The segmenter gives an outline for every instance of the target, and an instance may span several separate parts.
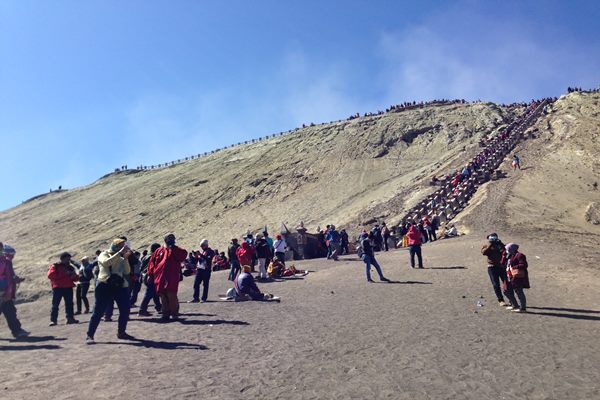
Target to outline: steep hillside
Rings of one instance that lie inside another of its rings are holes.
[[[515,151],[521,158],[522,170],[512,171],[509,159],[501,167],[508,172],[508,178],[487,183],[472,201],[470,206],[459,219],[467,228],[481,233],[497,231],[530,237],[532,241],[548,242],[564,247],[566,252],[573,254],[572,262],[589,266],[600,257],[598,246],[600,239],[600,140],[600,93],[573,93],[562,97],[554,103],[529,131],[530,138],[518,145]]]
[[[490,103],[434,106],[306,128],[295,133],[225,150],[209,156],[159,170],[115,173],[85,187],[39,197],[0,214],[0,228],[4,241],[18,248],[16,266],[31,280],[20,289],[23,295],[34,296],[47,290],[45,271],[47,265],[62,250],[71,251],[78,257],[103,247],[114,235],[126,235],[138,249],[160,239],[166,231],[175,231],[181,244],[188,248],[197,246],[200,238],[209,237],[214,247],[223,247],[232,236],[240,237],[247,230],[267,225],[274,232],[283,221],[291,228],[303,220],[311,231],[330,222],[352,228],[370,219],[379,217],[394,222],[430,188],[425,183],[432,174],[446,172],[452,166],[461,164],[469,154],[476,153],[478,140],[484,135],[500,128],[520,112],[520,108],[506,109]]]

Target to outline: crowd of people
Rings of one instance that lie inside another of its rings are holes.
[[[78,324],[77,315],[91,312],[85,343],[93,344],[95,335],[101,321],[111,321],[115,303],[119,311],[117,338],[125,340],[134,339],[126,331],[131,308],[135,306],[141,289],[145,286],[145,292],[137,314],[142,317],[153,315],[148,310],[151,300],[162,323],[180,319],[178,291],[180,282],[187,276],[194,276],[192,303],[207,302],[211,276],[213,269],[229,269],[228,279],[234,283],[226,298],[238,301],[271,301],[280,299],[259,289],[255,282],[308,273],[286,265],[288,247],[284,237],[278,234],[273,241],[266,229],[255,237],[250,231],[245,234],[240,245],[238,238],[232,238],[226,253],[211,249],[207,238],[200,241],[198,250],[188,251],[176,245],[176,237],[171,232],[164,237],[164,244],[155,243],[142,252],[133,251],[126,237],[115,238],[108,249],[96,251],[94,259],[83,256],[79,263],[74,262],[70,253],[62,252],[58,261],[50,265],[47,275],[52,287],[52,302],[49,326],[57,326],[60,304],[64,301],[66,324]],[[531,102],[522,116],[493,137],[488,137],[482,144],[482,150],[463,168],[440,179],[434,176],[431,183],[441,187],[410,211],[398,226],[390,228],[384,223],[375,225],[371,232],[363,231],[358,238],[358,253],[364,263],[367,282],[373,282],[370,267],[374,267],[381,281],[388,282],[375,256],[376,251],[388,251],[390,247],[408,247],[411,268],[424,268],[421,247],[423,243],[459,235],[456,228],[448,223],[466,204],[478,185],[492,178],[492,174],[518,141],[528,125],[549,100]],[[523,289],[529,288],[526,256],[518,251],[519,246],[513,243],[504,246],[495,233],[491,234],[481,253],[488,258],[488,273],[499,303],[519,312],[526,312],[526,299]],[[5,317],[14,337],[19,338],[30,334],[20,326],[14,302],[18,284],[23,280],[16,275],[12,263],[16,251],[10,246],[0,243],[0,311]],[[338,231],[335,225],[327,225],[326,229],[318,231],[318,240],[327,251],[326,258],[337,262],[339,254],[350,254],[348,233],[343,229]],[[87,294],[94,283],[94,305],[91,309]],[[513,168],[520,168],[520,158],[515,154],[512,160]],[[257,269],[259,274],[255,277],[251,274]],[[74,287],[76,299],[74,304],[73,297]],[[412,106],[403,104],[402,109]]]

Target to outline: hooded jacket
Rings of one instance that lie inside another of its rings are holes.
[[[246,242],[242,242],[241,246],[237,249],[237,257],[241,265],[252,265],[253,258],[255,253],[254,249],[250,244]]]
[[[14,281],[15,276],[13,268],[12,261],[7,258],[3,255],[0,255],[0,280],[4,281],[5,285],[4,292],[2,298],[0,298],[0,302],[3,300],[10,300],[15,298],[16,290],[15,279]]]
[[[408,240],[408,246],[420,246],[422,243],[422,234],[418,228],[414,225],[412,225],[409,230],[407,234]]]

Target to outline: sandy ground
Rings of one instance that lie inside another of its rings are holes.
[[[3,399],[160,398],[250,399],[499,399],[600,399],[600,307],[597,296],[600,282],[590,269],[574,268],[567,273],[561,266],[564,256],[552,246],[542,244],[522,245],[523,252],[529,256],[532,289],[527,291],[530,312],[521,316],[497,306],[479,249],[483,241],[471,235],[424,245],[425,270],[409,269],[406,249],[377,254],[386,275],[395,283],[366,283],[363,263],[350,256],[340,261],[313,260],[296,264],[313,271],[303,279],[262,284],[262,289],[283,297],[282,303],[228,303],[213,301],[203,304],[183,304],[186,321],[164,325],[133,316],[127,330],[140,341],[127,342],[116,340],[116,323],[101,323],[96,336],[98,344],[89,347],[84,344],[87,317],[77,326],[47,327],[49,301],[19,305],[19,316],[33,335],[27,343],[10,341],[4,322],[0,332],[0,387]],[[213,274],[210,300],[229,286],[224,271]],[[187,300],[190,296],[191,278],[184,280],[180,298]],[[486,304],[478,308],[478,299]]]

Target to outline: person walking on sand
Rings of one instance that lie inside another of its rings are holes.
[[[12,261],[16,251],[11,247],[0,242],[0,314],[3,314],[14,338],[19,339],[23,338],[31,334],[22,328],[21,324],[17,316],[17,311],[14,302],[16,295],[17,284],[24,280],[15,274]]]
[[[502,262],[506,265],[506,271],[508,283],[506,294],[510,301],[512,306],[512,311],[519,312],[526,312],[527,306],[524,290],[530,288],[528,272],[528,264],[526,258],[526,256],[518,251],[519,245],[512,243],[506,244],[506,253],[503,258]],[[515,293],[519,300],[515,299]]]
[[[371,277],[370,268],[371,270],[371,263],[375,268],[381,281],[385,282],[389,282],[389,279],[385,278],[381,270],[380,266],[375,258],[374,250],[371,242],[374,238],[373,233],[369,234],[365,232],[361,235],[361,239],[362,259],[365,264],[367,281],[370,282],[374,282]]]
[[[124,276],[130,275],[131,269],[128,259],[132,252],[126,244],[126,240],[119,238],[113,240],[109,249],[102,252],[98,257],[98,278],[95,290],[95,303],[88,327],[86,339],[86,344],[95,344],[94,336],[103,315],[109,306],[116,302],[119,310],[118,327],[117,338],[123,340],[133,340],[134,338],[126,333],[126,329],[130,311],[128,283]]]
[[[148,279],[154,280],[154,288],[159,295],[161,300],[162,310],[162,322],[168,322],[171,317],[176,321],[179,317],[179,301],[177,295],[181,274],[181,265],[186,259],[189,253],[184,249],[176,246],[176,238],[174,234],[170,233],[164,236],[165,246],[161,247],[154,252],[151,257],[148,268]]]
[[[423,270],[422,253],[421,248],[422,240],[423,236],[420,230],[414,225],[415,224],[411,225],[407,234],[408,239],[407,243],[409,247],[410,260],[411,268],[415,268],[415,254],[418,259],[418,268]]]
[[[234,282],[235,278],[240,271],[240,263],[237,254],[237,250],[240,246],[237,238],[232,238],[230,244],[228,248],[228,254],[230,265],[230,271],[228,279],[229,280]]]
[[[158,249],[162,246],[157,243],[152,243],[150,250],[150,254],[145,255],[142,259],[141,274],[143,283],[147,286],[138,312],[138,316],[150,316],[153,314],[148,311],[148,307],[151,300],[154,302],[155,309],[158,313],[162,313],[162,306],[160,301],[160,297],[156,292],[154,285],[154,281],[152,279],[148,279],[148,268],[151,257],[157,249]]]
[[[505,253],[505,246],[495,232],[487,236],[488,242],[482,246],[481,253],[487,257],[488,275],[491,281],[498,302],[500,306],[508,306],[504,299],[502,291],[502,286],[506,286],[507,279],[505,267],[502,263],[502,259]]]
[[[52,304],[49,327],[57,325],[58,313],[61,300],[64,299],[67,324],[75,324],[79,322],[74,318],[73,301],[73,288],[79,277],[76,270],[71,264],[71,254],[64,252],[60,256],[60,262],[50,265],[47,276],[51,282],[53,295],[52,300]]]
[[[512,164],[513,170],[519,169],[520,171],[520,160],[517,154],[514,154],[512,160]]]

